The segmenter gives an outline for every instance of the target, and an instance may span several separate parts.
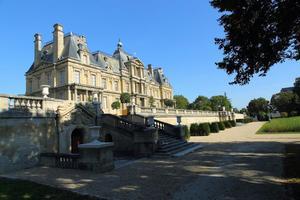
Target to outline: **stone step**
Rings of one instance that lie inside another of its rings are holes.
[[[178,144],[173,146],[160,149],[158,149],[158,152],[172,152],[173,151],[184,147],[190,145],[190,143],[187,143],[187,142],[183,144]]]
[[[171,151],[165,152],[157,152],[153,155],[156,157],[167,157],[171,156],[178,157],[185,155],[194,151],[200,148],[202,148],[202,145],[194,143],[186,143],[189,145],[185,145],[185,146],[178,149],[175,149]]]
[[[167,143],[160,145],[159,149],[165,149],[173,146],[180,145],[187,143],[186,141],[172,141],[174,142]]]

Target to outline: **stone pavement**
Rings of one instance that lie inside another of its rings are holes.
[[[42,167],[28,169],[3,175],[12,178],[17,178],[35,181],[36,182],[70,190],[76,192],[95,196],[107,199],[203,199],[287,199],[285,188],[282,184],[282,161],[284,150],[284,144],[288,142],[300,143],[300,134],[296,134],[280,135],[276,134],[270,135],[254,135],[263,123],[256,122],[226,130],[220,133],[202,137],[192,137],[191,141],[200,143],[205,146],[200,150],[179,158],[169,158],[165,159],[155,158],[144,158],[110,172],[99,174],[86,171],[58,169]]]

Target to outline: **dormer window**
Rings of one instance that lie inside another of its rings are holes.
[[[88,64],[88,59],[87,55],[83,55],[83,62],[84,64]]]

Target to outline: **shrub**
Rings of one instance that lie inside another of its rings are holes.
[[[251,118],[245,118],[244,120],[243,118],[243,123],[248,123],[253,122],[253,119]]]
[[[196,123],[192,123],[190,126],[190,132],[191,136],[194,136],[198,135],[198,124]]]
[[[208,136],[210,133],[211,132],[210,129],[209,123],[203,123],[198,125],[199,130],[199,134],[202,136]]]
[[[219,127],[217,122],[214,122],[210,124],[210,129],[212,133],[218,133],[219,131]]]
[[[120,99],[121,103],[130,103],[130,94],[128,93],[123,93],[120,95]]]
[[[231,128],[232,127],[230,122],[228,121],[224,121],[225,128]]]
[[[291,111],[289,115],[291,117],[298,116],[298,112],[296,111]]]
[[[120,102],[118,101],[116,101],[112,103],[111,106],[113,110],[121,109],[120,108]]]
[[[280,115],[283,119],[284,118],[288,117],[288,113],[286,112],[281,112]]]
[[[183,125],[184,132],[184,136],[185,140],[189,140],[190,136],[190,133],[187,125]]]
[[[235,127],[236,126],[236,122],[233,120],[231,120],[229,121],[232,127]]]
[[[225,130],[225,126],[223,122],[218,122],[219,130]]]

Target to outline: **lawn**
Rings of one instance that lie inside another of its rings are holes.
[[[269,122],[265,123],[259,130],[257,133],[261,134],[264,133],[300,133],[300,117],[291,117],[289,118],[285,118],[273,119]]]
[[[51,187],[35,183],[29,181],[17,180],[8,179],[4,178],[0,178],[0,199],[3,200],[19,200],[19,199],[38,200],[48,199],[55,200],[66,200],[64,199],[81,200],[83,199],[88,200],[95,200],[98,198],[94,198],[87,196],[80,195],[69,191],[58,189]]]

